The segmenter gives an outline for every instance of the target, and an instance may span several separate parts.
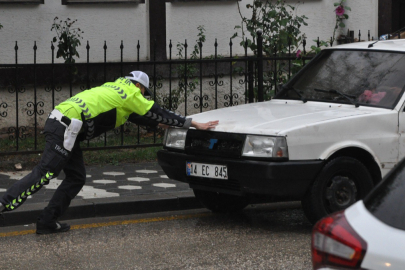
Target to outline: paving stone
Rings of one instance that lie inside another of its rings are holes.
[[[156,170],[136,170],[137,173],[149,174],[158,173],[158,171]]]
[[[142,188],[141,186],[137,186],[127,185],[125,186],[118,186],[119,189],[125,189],[129,190],[142,189]]]
[[[131,177],[126,179],[129,181],[142,182],[150,182],[150,178],[140,177]]]
[[[117,183],[117,181],[113,180],[94,180],[91,182],[101,184],[110,184]]]
[[[115,176],[121,176],[126,174],[123,172],[116,172],[112,171],[114,172],[110,172],[106,171],[108,172],[103,172],[104,175]]]
[[[166,176],[160,166],[155,162],[143,163],[126,164],[118,166],[108,164],[104,166],[86,166],[86,184],[72,202],[86,200],[90,202],[100,199],[110,200],[112,198],[117,198],[121,197],[129,199],[140,195],[144,196],[148,194],[174,194],[177,192],[184,192],[191,191],[187,183],[184,183],[170,179]],[[63,170],[56,178],[52,179],[49,184],[45,186],[30,198],[27,204],[38,203],[47,203],[52,197],[55,191],[60,185],[65,177]],[[31,171],[22,171],[20,172],[0,172],[0,196],[2,196],[10,186],[30,172]]]
[[[157,184],[153,184],[153,186],[165,188],[173,188],[177,186],[175,184],[161,183],[155,183]]]

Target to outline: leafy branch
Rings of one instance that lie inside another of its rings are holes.
[[[279,0],[275,1],[269,0],[264,1],[260,0],[254,0],[252,4],[247,4],[246,7],[252,10],[252,14],[250,18],[244,17],[240,11],[239,3],[237,3],[240,15],[242,19],[241,25],[235,26],[235,29],[241,29],[242,33],[242,40],[240,43],[241,46],[250,48],[255,53],[257,49],[257,31],[262,29],[263,41],[263,51],[268,55],[272,55],[275,53],[288,53],[290,49],[295,50],[299,45],[302,40],[300,28],[303,25],[308,25],[305,20],[309,18],[304,15],[298,16],[294,13],[295,7],[291,5],[286,5],[284,0]],[[233,38],[238,37],[237,31],[232,37]],[[250,33],[250,37],[247,36],[246,32]]]
[[[349,17],[346,13],[346,11],[351,11],[351,8],[347,6],[346,6],[343,4],[347,1],[345,0],[341,0],[338,2],[334,3],[335,8],[336,20],[332,38],[331,43],[333,44],[335,40],[336,31],[339,27],[344,28],[345,26],[344,20],[349,18]]]
[[[251,4],[247,4],[246,8],[252,11],[250,17],[244,17],[240,10],[239,2],[237,3],[240,15],[242,20],[240,25],[235,26],[235,29],[240,29],[242,33],[240,45],[246,49],[248,48],[257,55],[257,35],[258,30],[262,30],[263,46],[263,53],[268,56],[281,55],[289,55],[291,52],[296,51],[303,41],[303,37],[300,29],[303,25],[307,26],[306,20],[309,18],[304,15],[300,16],[296,14],[294,6],[286,4],[284,0],[253,0]],[[288,61],[283,61],[269,60],[268,65],[272,69],[263,74],[264,88],[264,98],[268,99],[275,93],[275,85],[284,82],[288,79],[288,72],[285,71],[288,66]],[[239,37],[238,31],[231,38]],[[255,97],[257,94],[257,87],[254,87]]]
[[[56,58],[63,57],[66,63],[75,63],[74,57],[80,57],[77,51],[77,47],[81,45],[80,39],[83,39],[80,34],[85,33],[79,28],[73,28],[73,26],[78,20],[72,20],[68,18],[64,21],[58,21],[58,17],[54,17],[54,22],[52,26],[51,31],[55,30],[57,36],[53,38],[53,42],[58,42],[58,48]]]

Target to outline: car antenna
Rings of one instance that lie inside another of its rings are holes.
[[[372,46],[380,40],[378,40],[368,45],[368,48],[374,47]]]

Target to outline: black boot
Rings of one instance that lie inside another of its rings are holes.
[[[52,223],[45,224],[40,222],[41,221],[37,221],[36,226],[37,227],[36,234],[49,234],[53,233],[66,232],[70,230],[70,225],[63,223],[56,222]]]

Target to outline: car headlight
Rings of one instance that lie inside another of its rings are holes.
[[[163,141],[164,146],[171,148],[184,149],[187,132],[187,129],[174,128],[170,128],[166,130],[166,132],[164,142]]]
[[[258,157],[281,158],[288,158],[288,150],[286,141],[285,137],[273,137],[265,136],[247,135],[243,149],[242,156],[253,157]]]

